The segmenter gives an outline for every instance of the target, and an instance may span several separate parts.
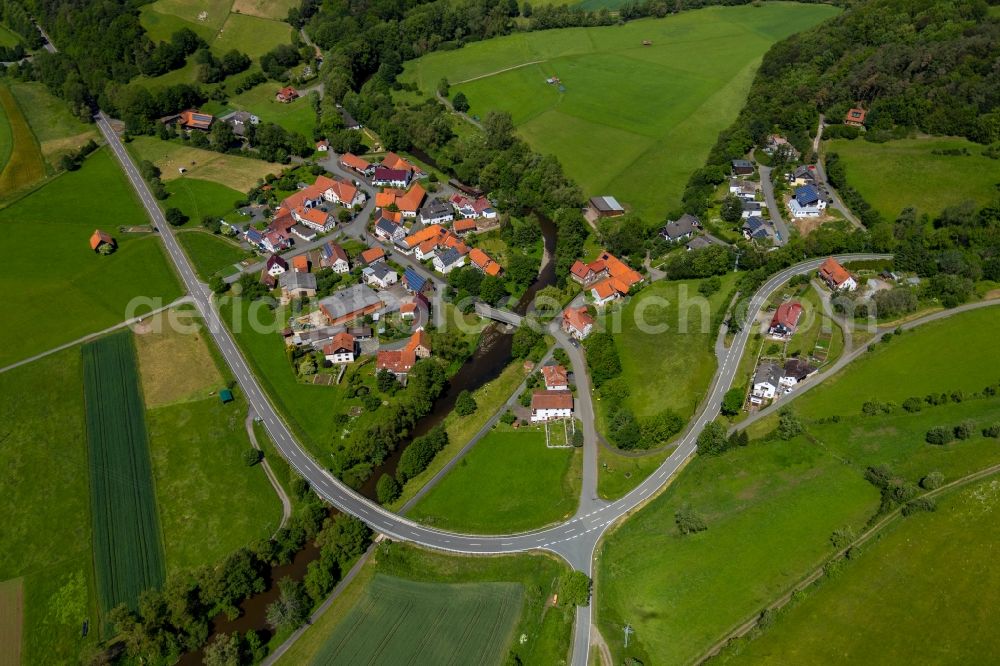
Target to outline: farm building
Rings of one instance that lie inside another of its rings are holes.
[[[90,246],[93,251],[104,254],[108,253],[116,248],[116,242],[109,234],[97,228],[92,234],[90,238]]]
[[[610,217],[619,216],[625,214],[625,209],[613,196],[601,196],[599,197],[593,197],[589,200],[588,205],[589,212],[598,217]]]
[[[299,93],[294,87],[286,86],[277,91],[275,98],[277,102],[284,103],[290,103],[299,97]]]
[[[571,417],[573,412],[573,393],[568,390],[538,390],[533,393],[531,403],[531,422],[540,422]]]

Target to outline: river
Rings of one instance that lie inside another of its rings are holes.
[[[417,423],[412,434],[413,438],[424,434],[442,422],[453,409],[458,394],[465,390],[473,391],[498,376],[511,361],[512,335],[505,331],[506,326],[494,322],[484,329],[474,353],[449,380],[446,390],[435,402],[432,411]],[[296,580],[304,579],[308,564],[319,558],[319,550],[311,540],[294,557],[291,563],[271,568],[266,580],[266,589],[239,604],[240,616],[231,620],[221,613],[211,621],[209,643],[217,634],[239,632],[256,631],[265,643],[273,634],[266,620],[266,609],[278,596],[278,581],[286,577]],[[513,309],[518,314],[525,314],[538,291],[555,283],[555,261],[556,227],[550,219],[539,215],[544,245],[544,262],[537,276]],[[396,449],[382,465],[376,468],[360,492],[371,499],[375,499],[375,484],[383,473],[394,474],[402,453],[412,438]],[[184,655],[178,662],[181,666],[196,666],[202,663],[203,651],[199,650]],[[337,512],[331,509],[331,516]]]

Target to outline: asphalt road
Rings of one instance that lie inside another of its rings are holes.
[[[102,112],[95,120],[163,240],[167,253],[204,319],[207,327],[253,409],[263,422],[279,451],[320,496],[339,509],[364,521],[377,531],[396,540],[407,541],[438,550],[467,554],[514,553],[537,549],[548,550],[562,557],[573,567],[591,575],[594,550],[599,540],[608,527],[646,502],[671,479],[695,451],[697,436],[706,424],[718,415],[722,397],[732,380],[751,329],[747,326],[736,337],[720,364],[706,399],[675,450],[657,470],[625,496],[614,502],[587,502],[593,509],[583,510],[567,522],[543,530],[500,536],[458,534],[426,527],[389,511],[355,492],[316,463],[296,440],[290,429],[273,406],[211,302],[211,292],[199,280],[137,168]],[[749,304],[748,319],[765,303],[770,294],[794,275],[814,271],[824,259],[814,259],[786,269],[773,276],[754,296]],[[573,664],[586,665],[590,628],[591,610],[589,606],[578,609],[573,656]],[[885,255],[842,255],[841,260],[878,259]],[[584,436],[592,440],[596,437],[591,416]]]

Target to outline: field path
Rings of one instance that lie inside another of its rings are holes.
[[[288,520],[291,516],[292,508],[290,499],[279,482],[270,466],[266,457],[262,457],[260,463],[275,492],[280,500],[282,505],[282,518],[275,533],[286,525]],[[248,412],[245,424],[247,434],[252,445],[257,451],[262,451],[255,434],[253,426],[255,415],[252,406]]]
[[[460,81],[452,82],[452,85],[458,85],[467,83],[486,78],[509,71],[536,64],[542,63],[547,61],[547,59],[541,59],[523,63],[473,77]]]

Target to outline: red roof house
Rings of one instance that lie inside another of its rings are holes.
[[[794,334],[803,309],[802,305],[796,301],[788,301],[780,305],[776,310],[769,327],[769,334],[780,337],[787,338]]]

